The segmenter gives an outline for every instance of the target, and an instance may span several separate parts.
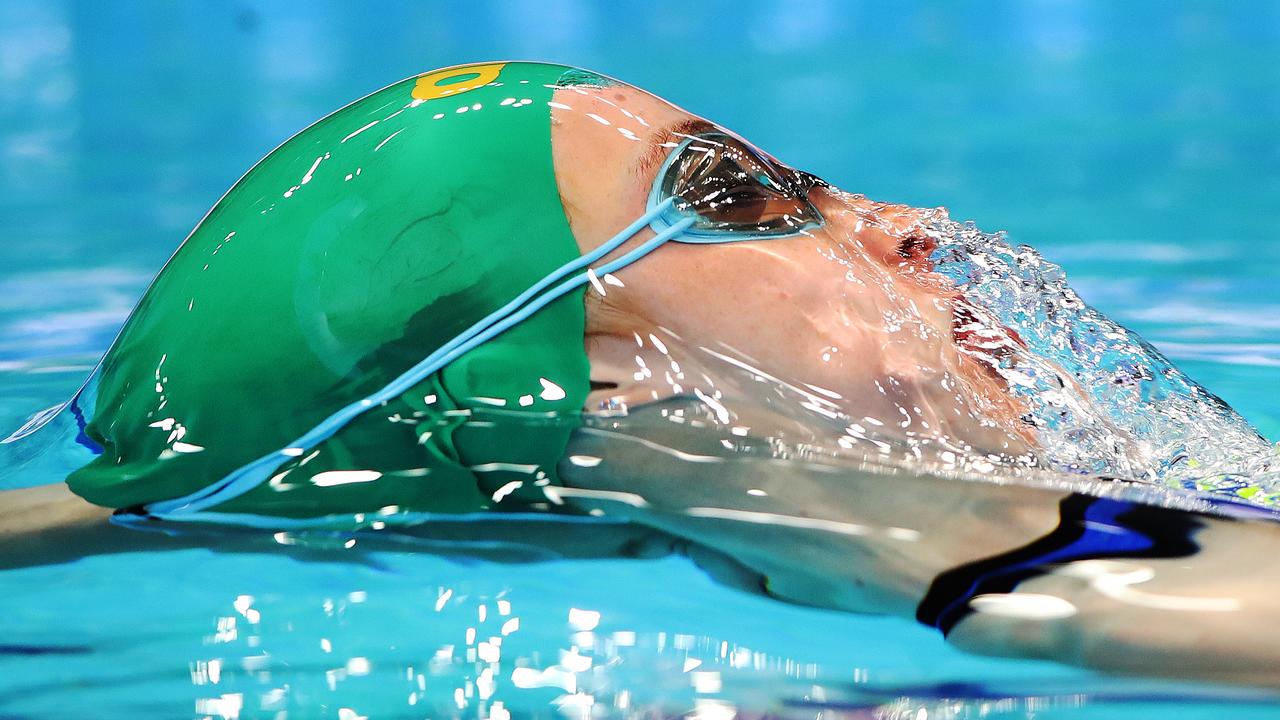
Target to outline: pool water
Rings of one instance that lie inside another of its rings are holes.
[[[203,213],[252,163],[293,132],[353,98],[418,71],[475,60],[529,57],[586,66],[637,84],[736,130],[788,162],[872,197],[935,207],[1035,246],[1064,269],[1081,296],[1143,336],[1273,439],[1280,438],[1280,220],[1280,7],[1263,2],[1166,4],[1154,2],[864,3],[609,3],[557,1],[347,5],[107,3],[0,2],[0,321],[0,431],[69,396],[106,346],[151,277]],[[0,717],[204,718],[592,717],[1109,718],[1276,717],[1280,697],[1255,690],[1106,677],[1049,663],[977,658],[948,647],[935,632],[908,622],[789,606],[717,585],[684,558],[538,562],[491,562],[388,547],[349,546],[345,537],[298,547],[214,535],[195,547],[164,552],[99,554],[72,562],[0,571]],[[35,470],[9,485],[53,482]]]

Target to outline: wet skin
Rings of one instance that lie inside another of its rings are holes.
[[[619,385],[619,389],[589,397],[588,411],[611,397],[632,404],[671,394],[670,388],[633,381],[634,332],[644,335],[659,326],[693,342],[730,346],[783,380],[815,385],[839,394],[842,412],[853,418],[890,419],[917,436],[947,438],[963,447],[1015,457],[1031,450],[1034,442],[1003,382],[990,371],[990,360],[956,339],[958,294],[948,281],[930,272],[928,239],[912,230],[920,214],[910,207],[877,203],[827,187],[815,187],[808,196],[825,218],[825,226],[795,237],[715,245],[669,244],[616,274],[625,287],[609,287],[606,296],[587,290],[587,345],[594,381]],[[670,151],[662,147],[710,124],[648,93],[623,85],[559,89],[553,116],[553,150],[561,198],[581,250],[593,250],[642,214],[660,161]],[[646,229],[623,250],[653,235]]]

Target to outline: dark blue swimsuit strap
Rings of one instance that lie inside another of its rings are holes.
[[[954,568],[936,577],[917,609],[917,620],[947,633],[972,611],[968,602],[979,594],[1011,592],[1024,580],[1050,572],[1056,566],[1078,560],[1121,558],[1175,558],[1191,556],[1200,550],[1191,537],[1203,524],[1194,513],[1113,499],[1073,493],[1062,500],[1059,507],[1060,523],[1056,529],[1029,544],[1015,550]]]

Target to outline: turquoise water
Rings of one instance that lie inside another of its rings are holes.
[[[873,197],[949,209],[989,230],[1003,229],[1062,265],[1083,297],[1149,340],[1273,439],[1280,438],[1280,288],[1277,279],[1280,190],[1280,9],[1272,4],[1050,2],[941,4],[763,3],[589,3],[544,1],[512,3],[345,5],[0,2],[0,317],[0,429],[66,397],[105,347],[153,273],[214,200],[253,162],[297,129],[347,101],[409,74],[453,63],[500,58],[546,59],[590,67],[635,83],[735,129],[788,162]],[[1050,664],[966,657],[914,624],[786,606],[718,586],[684,559],[499,564],[381,548],[310,548],[301,554],[215,536],[196,549],[100,556],[1,573],[0,717],[486,717],[685,716],[782,716],[893,717],[1274,717],[1277,700],[1218,688],[1116,680]]]

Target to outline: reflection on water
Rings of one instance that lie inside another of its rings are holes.
[[[792,608],[718,588],[684,562],[672,560],[501,566],[462,564],[394,553],[373,553],[360,564],[308,562],[269,556],[232,556],[194,550],[127,557],[139,580],[127,587],[108,575],[116,565],[99,560],[23,571],[3,609],[64,620],[12,633],[1,656],[0,701],[10,715],[57,718],[99,708],[131,716],[258,717],[548,717],[686,717],[995,718],[1030,718],[1081,707],[1135,714],[1160,708],[1163,717],[1190,718],[1221,711],[1243,718],[1265,709],[1269,696],[1253,691],[1131,680],[1102,680],[1041,663],[1017,663],[964,657],[910,624]],[[636,571],[678,592],[637,597],[629,591]],[[140,593],[164,592],[170,601],[144,610],[136,605]],[[1178,707],[1157,705],[1155,698],[1180,698]],[[768,617],[768,623],[742,623],[743,617]],[[177,588],[165,575],[187,580]]]

